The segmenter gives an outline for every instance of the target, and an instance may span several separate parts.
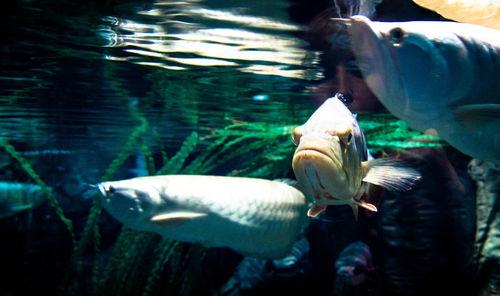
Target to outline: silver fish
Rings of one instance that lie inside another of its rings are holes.
[[[475,158],[500,164],[500,95],[500,31],[471,24],[435,21],[393,22],[373,22],[362,16],[355,16],[348,21],[353,50],[364,78],[370,88],[389,111],[397,117],[407,122],[410,127],[423,132],[436,133],[452,146],[464,153]]]
[[[46,199],[41,189],[38,185],[12,182],[0,182],[0,218],[11,216],[15,215],[23,211],[35,208],[39,206],[46,201]]]
[[[360,200],[367,189],[366,183],[375,184],[391,190],[408,190],[420,178],[420,174],[415,170],[392,158],[370,159],[363,133],[354,115],[348,109],[338,98],[338,93],[335,97],[327,99],[311,116],[305,124],[294,129],[292,136],[294,144],[298,146],[293,157],[292,167],[298,181],[306,196],[315,201],[314,205],[308,212],[308,216],[315,216],[326,209],[327,205],[351,205],[357,218],[358,205],[370,211],[377,211],[376,206]]]
[[[126,226],[136,230],[155,232],[165,237],[185,242],[201,243],[209,247],[228,247],[244,255],[269,259],[277,259],[288,255],[296,239],[307,223],[307,204],[303,193],[293,187],[281,182],[251,178],[191,175],[167,175],[161,176],[142,177],[119,181],[98,183],[97,186],[102,196],[102,204],[111,215]]]

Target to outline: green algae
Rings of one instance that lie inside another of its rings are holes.
[[[73,225],[71,220],[65,217],[63,210],[56,198],[46,184],[34,170],[26,159],[23,158],[8,141],[0,138],[0,145],[20,164],[23,169],[33,180],[40,188],[59,218],[66,226],[70,235],[73,246],[77,245],[75,244],[76,240]]]

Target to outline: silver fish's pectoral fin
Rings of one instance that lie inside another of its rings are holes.
[[[155,223],[163,227],[167,227],[176,226],[189,220],[193,219],[207,216],[208,215],[203,213],[187,212],[168,212],[170,213],[165,213],[153,216],[150,220]]]
[[[389,190],[398,191],[408,191],[421,177],[420,173],[412,167],[405,166],[405,163],[396,159],[390,158],[381,158],[379,159],[373,159],[362,163],[363,168],[366,173],[363,181],[377,185]]]
[[[465,128],[478,128],[494,121],[498,121],[500,118],[500,104],[472,104],[468,105],[463,105],[456,108],[453,111],[455,115],[459,120]]]
[[[328,205],[314,205],[310,210],[309,208],[308,215],[310,217],[315,217],[325,210],[327,206]]]

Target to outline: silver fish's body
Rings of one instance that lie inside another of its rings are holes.
[[[32,209],[42,204],[46,199],[39,185],[9,182],[0,182],[0,218],[11,216],[26,210]]]
[[[296,239],[307,223],[307,207],[304,195],[298,190],[284,183],[262,179],[231,177],[188,175],[167,175],[163,176],[142,177],[114,182],[104,182],[97,185],[102,195],[103,206],[111,215],[126,226],[138,230],[154,232],[168,238],[186,242],[201,243],[209,247],[228,247],[244,255],[272,259],[284,257],[289,253]]]
[[[366,183],[372,183],[393,190],[408,190],[420,177],[419,173],[411,168],[403,166],[396,159],[369,159],[364,135],[355,117],[337,96],[327,99],[311,116],[305,124],[296,128],[293,132],[292,137],[294,142],[297,146],[292,162],[292,166],[297,179],[306,196],[314,201],[314,206],[309,212],[309,216],[315,216],[325,209],[327,205],[350,205],[357,216],[357,207],[361,206],[371,211],[377,211],[376,207],[361,200],[361,198],[367,189]]]
[[[426,21],[404,22],[373,22],[362,16],[354,16],[349,21],[349,28],[353,50],[364,78],[370,88],[389,111],[399,118],[407,122],[409,126],[420,131],[436,133],[454,147],[467,155],[500,164],[500,91],[500,31],[476,25],[451,22]]]

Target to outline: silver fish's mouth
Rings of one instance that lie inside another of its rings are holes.
[[[95,185],[95,188],[97,188],[100,194],[104,197],[108,196],[107,195],[107,191],[103,183],[99,183]]]

